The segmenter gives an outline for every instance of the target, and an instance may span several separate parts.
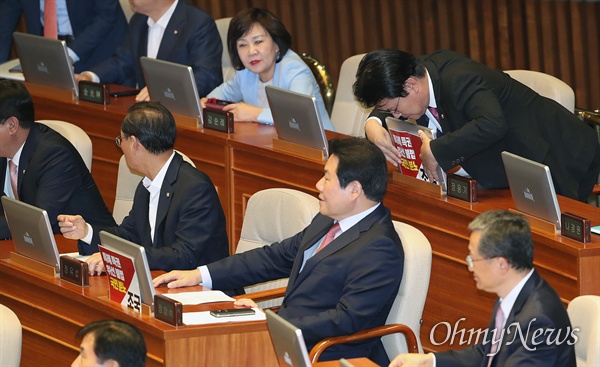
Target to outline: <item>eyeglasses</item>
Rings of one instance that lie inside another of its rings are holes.
[[[120,149],[122,141],[123,139],[127,139],[129,137],[124,137],[120,135],[118,135],[115,139],[115,143]]]
[[[466,260],[468,268],[471,269],[473,268],[474,262],[480,261],[483,260],[487,260],[490,258],[486,258],[474,259],[469,255],[467,257],[466,255]]]
[[[386,113],[394,115],[395,114],[399,114],[401,113],[397,111],[398,109],[400,98],[401,97],[397,97],[397,102],[396,107],[392,110],[385,110],[377,108],[379,112]]]

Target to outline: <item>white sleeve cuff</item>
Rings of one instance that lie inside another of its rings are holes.
[[[198,267],[199,270],[201,275],[202,280],[203,281],[199,284],[205,287],[213,289],[212,288],[212,279],[206,265]]]
[[[92,226],[88,223],[86,223],[87,229],[87,235],[83,238],[80,240],[87,244],[90,245],[93,237],[93,230]]]

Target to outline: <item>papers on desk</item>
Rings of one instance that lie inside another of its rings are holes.
[[[197,325],[210,324],[223,323],[240,322],[255,321],[266,320],[266,315],[261,309],[257,308],[253,308],[256,314],[252,315],[235,316],[225,317],[215,317],[210,314],[210,311],[194,312],[183,313],[183,323],[186,325]]]
[[[195,292],[186,292],[169,294],[167,293],[161,294],[181,303],[183,305],[195,305],[207,303],[220,302],[232,302],[236,300],[226,295],[220,291],[199,291]]]

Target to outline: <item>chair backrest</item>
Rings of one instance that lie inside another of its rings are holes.
[[[223,18],[215,20],[222,43],[223,50],[222,55],[222,63],[223,81],[227,81],[232,78],[235,74],[236,70],[232,65],[228,50],[227,39],[227,35],[230,22],[232,18],[231,17],[227,18]]]
[[[325,108],[329,116],[331,116],[334,101],[335,97],[335,89],[329,73],[325,66],[316,59],[310,55],[306,53],[302,53],[300,56],[310,69],[312,73],[316,80],[321,92],[324,102]]]
[[[404,324],[411,328],[417,337],[419,352],[423,352],[420,337],[421,320],[429,285],[431,271],[432,251],[429,241],[420,230],[408,224],[396,221],[392,221],[401,240],[404,251],[404,270],[401,285],[385,324]],[[404,335],[396,333],[382,337],[382,341],[390,361],[399,354],[409,353]]]
[[[260,191],[251,196],[247,203],[239,241],[237,247],[236,254],[277,242],[292,236],[304,229],[319,211],[319,200],[315,197],[297,190],[282,188],[273,188]],[[287,286],[287,279],[278,280],[259,284],[244,288],[249,293]],[[259,302],[259,306],[266,308],[277,306],[281,304],[282,298]]]
[[[600,296],[592,295],[584,295],[574,298],[569,304],[567,309],[572,328],[579,328],[579,332],[576,333],[578,340],[574,345],[575,349],[577,367],[585,367],[600,366]]]
[[[125,155],[122,155],[119,162],[115,200],[113,208],[113,217],[116,223],[120,224],[124,218],[128,215],[132,207],[135,191],[139,183],[144,177],[140,174],[130,170],[126,163]],[[184,160],[188,162],[195,167],[194,163],[191,159],[181,152],[177,151],[182,156]]]
[[[352,86],[356,79],[356,72],[359,64],[365,54],[359,54],[346,59],[341,66],[334,104],[331,115],[331,120],[336,132],[342,133],[347,135],[365,137],[364,127],[364,123],[370,112],[370,110],[365,109],[355,100],[352,88]]]
[[[22,345],[22,326],[16,314],[12,310],[0,303],[0,366],[5,367],[16,367],[20,366]]]
[[[567,84],[561,80],[551,75],[540,72],[527,70],[508,70],[504,72],[508,74],[514,79],[527,86],[539,94],[543,96],[554,100],[563,106],[568,110],[574,113],[575,107],[575,95],[573,89]]]
[[[92,142],[86,132],[78,126],[68,122],[57,120],[39,120],[38,122],[48,126],[62,135],[76,148],[90,172],[91,172],[92,162]]]

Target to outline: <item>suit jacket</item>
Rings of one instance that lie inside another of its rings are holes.
[[[80,155],[70,142],[61,135],[45,125],[36,122],[31,128],[20,156],[17,189],[21,201],[41,208],[47,211],[54,233],[61,234],[57,220],[58,214],[81,214],[87,222],[100,225],[115,225],[114,219],[106,206],[92,177]],[[0,202],[0,238],[11,238],[2,206]],[[4,189],[7,167],[7,160],[3,157],[0,161],[0,187]]]
[[[276,63],[274,75],[272,81],[272,85],[284,89],[307,95],[316,96],[319,112],[324,128],[328,130],[335,131],[329,117],[318,85],[311,71],[305,62],[293,51],[289,49],[280,62]],[[233,78],[222,84],[210,93],[207,97],[227,100],[235,102],[244,102],[256,106],[258,105],[258,91],[259,75],[246,69],[242,70],[238,70]],[[273,124],[273,118],[270,108],[263,108],[258,118],[258,122],[269,124]]]
[[[300,269],[304,259],[304,252],[324,236],[333,223],[331,218],[318,214],[304,230],[292,237],[271,245],[234,255],[218,262],[208,265],[214,288],[225,290],[281,278],[289,277],[289,282],[279,314],[301,329],[309,349],[323,338],[350,334],[372,327],[384,325],[398,290],[403,273],[404,253],[399,239],[391,221],[389,210],[382,205],[358,223],[340,235],[307,261],[301,273]],[[380,340],[376,338],[362,342],[329,348],[323,356],[324,360],[341,358],[368,357],[381,365],[387,365],[389,361]]]
[[[565,307],[554,289],[535,271],[532,275],[519,294],[505,324],[505,334],[498,351],[492,361],[492,366],[496,367],[525,366],[538,366],[542,367],[557,366],[576,366],[575,358],[573,332]],[[488,343],[475,345],[461,350],[435,353],[437,366],[471,366],[483,367],[487,366],[491,345],[489,336]],[[493,330],[495,323],[494,317],[498,305],[497,301],[490,324],[489,330]],[[542,329],[545,333],[536,335],[536,329]],[[518,326],[522,332],[517,332]]]
[[[213,18],[198,8],[189,4],[184,0],[180,0],[177,5],[164,33],[156,59],[192,66],[199,95],[202,97],[223,82],[221,63],[222,45],[219,33]],[[145,83],[140,61],[140,56],[147,56],[148,27],[147,23],[148,17],[136,12],[130,19],[128,31],[124,41],[111,58],[91,69],[100,79],[101,83],[112,83],[133,86],[144,87]]]
[[[107,59],[121,43],[127,31],[127,21],[118,0],[66,0],[67,9],[75,40],[69,46],[78,56],[80,60],[74,64],[75,72],[80,73]],[[28,33],[43,36],[43,27],[40,20],[40,0],[2,0],[0,7],[0,62],[7,60],[9,55],[12,41],[12,34],[15,30],[22,11],[24,15]]]
[[[581,200],[587,199],[600,171],[600,148],[594,131],[569,111],[553,100],[543,97],[501,71],[491,68],[451,51],[442,50],[421,58],[430,75],[444,135],[431,142],[431,149],[441,167],[446,171],[460,165],[485,188],[506,188],[508,185],[500,153],[505,150],[549,166],[557,194]],[[579,187],[585,181],[585,187]]]
[[[90,254],[98,251],[99,238],[98,231],[104,230],[145,247],[150,270],[160,269],[167,271],[178,269],[192,269],[228,256],[229,250],[225,217],[216,191],[209,177],[183,160],[182,156],[176,153],[167,170],[161,189],[158,206],[154,237],[153,241],[151,237],[149,219],[149,193],[141,181],[136,189],[133,205],[129,214],[118,227],[105,228],[94,226],[92,245],[80,245],[80,253]]]

